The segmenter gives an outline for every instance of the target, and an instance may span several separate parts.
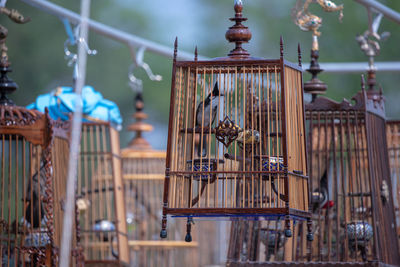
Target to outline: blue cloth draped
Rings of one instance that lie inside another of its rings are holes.
[[[82,89],[82,103],[83,121],[87,122],[106,121],[110,122],[113,126],[119,130],[121,129],[122,119],[118,106],[114,102],[104,99],[100,92],[95,91],[93,87],[89,86],[84,86]],[[40,95],[38,96],[35,102],[27,106],[28,109],[35,109],[44,112],[45,108],[48,108],[50,117],[55,120],[59,119],[64,120],[68,120],[70,115],[75,111],[75,104],[77,96],[71,87],[59,87],[48,94]]]

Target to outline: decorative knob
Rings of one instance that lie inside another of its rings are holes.
[[[235,11],[235,17],[230,19],[231,21],[235,21],[236,23],[228,29],[225,36],[228,41],[235,44],[235,49],[231,50],[228,56],[233,57],[237,57],[241,58],[245,57],[249,57],[250,55],[247,50],[242,48],[242,43],[246,43],[250,40],[252,36],[251,32],[247,27],[242,24],[242,22],[247,20],[247,18],[242,17],[242,13],[243,7],[242,2],[242,0],[235,1],[234,9]]]

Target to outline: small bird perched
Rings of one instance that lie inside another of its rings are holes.
[[[315,190],[312,194],[313,212],[314,213],[318,212],[318,209],[323,208],[325,207],[328,202],[328,183],[327,170],[325,170],[319,182],[319,188]]]
[[[219,100],[220,93],[218,87],[218,83],[216,82],[212,91],[205,99],[205,100],[199,103],[196,110],[196,122],[195,127],[200,127],[203,129],[206,127],[210,127],[213,123],[215,119],[218,108]],[[206,149],[206,138],[203,133],[203,142],[199,141],[198,148],[198,157],[204,157],[206,154],[205,147]],[[201,143],[203,143],[203,147],[201,147]],[[210,109],[211,111],[211,119],[210,116]]]
[[[238,134],[238,138],[237,136],[236,141],[242,144],[244,144],[244,143],[249,145],[254,144],[256,144],[260,142],[260,135],[258,131],[257,130],[253,130],[249,129],[247,130],[241,130]]]

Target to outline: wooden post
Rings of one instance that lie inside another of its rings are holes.
[[[111,127],[109,127],[110,131],[111,146],[113,174],[114,180],[113,178],[115,193],[115,202],[116,222],[116,226],[118,242],[118,252],[119,260],[128,263],[129,261],[129,253],[128,242],[126,234],[127,233],[126,218],[126,211],[125,206],[123,185],[122,176],[122,172],[121,159],[115,155],[120,155],[120,149],[119,136],[117,131]]]

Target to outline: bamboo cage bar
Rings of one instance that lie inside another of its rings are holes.
[[[235,3],[235,18],[231,18],[238,23],[229,29],[226,36],[229,41],[236,42],[236,47],[227,57],[206,61],[199,61],[195,55],[195,61],[176,61],[176,52],[173,64],[169,129],[166,162],[166,177],[164,187],[163,212],[161,237],[167,237],[166,229],[167,215],[188,217],[187,235],[185,239],[190,240],[190,222],[192,217],[224,217],[241,216],[275,220],[284,218],[285,224],[285,235],[292,236],[290,219],[305,220],[309,217],[308,209],[309,205],[302,78],[302,70],[300,66],[284,60],[282,38],[280,59],[268,60],[250,57],[247,51],[241,47],[241,42],[250,40],[251,34],[247,28],[240,23],[246,19],[242,17],[242,3]],[[177,41],[174,49],[177,51]]]

